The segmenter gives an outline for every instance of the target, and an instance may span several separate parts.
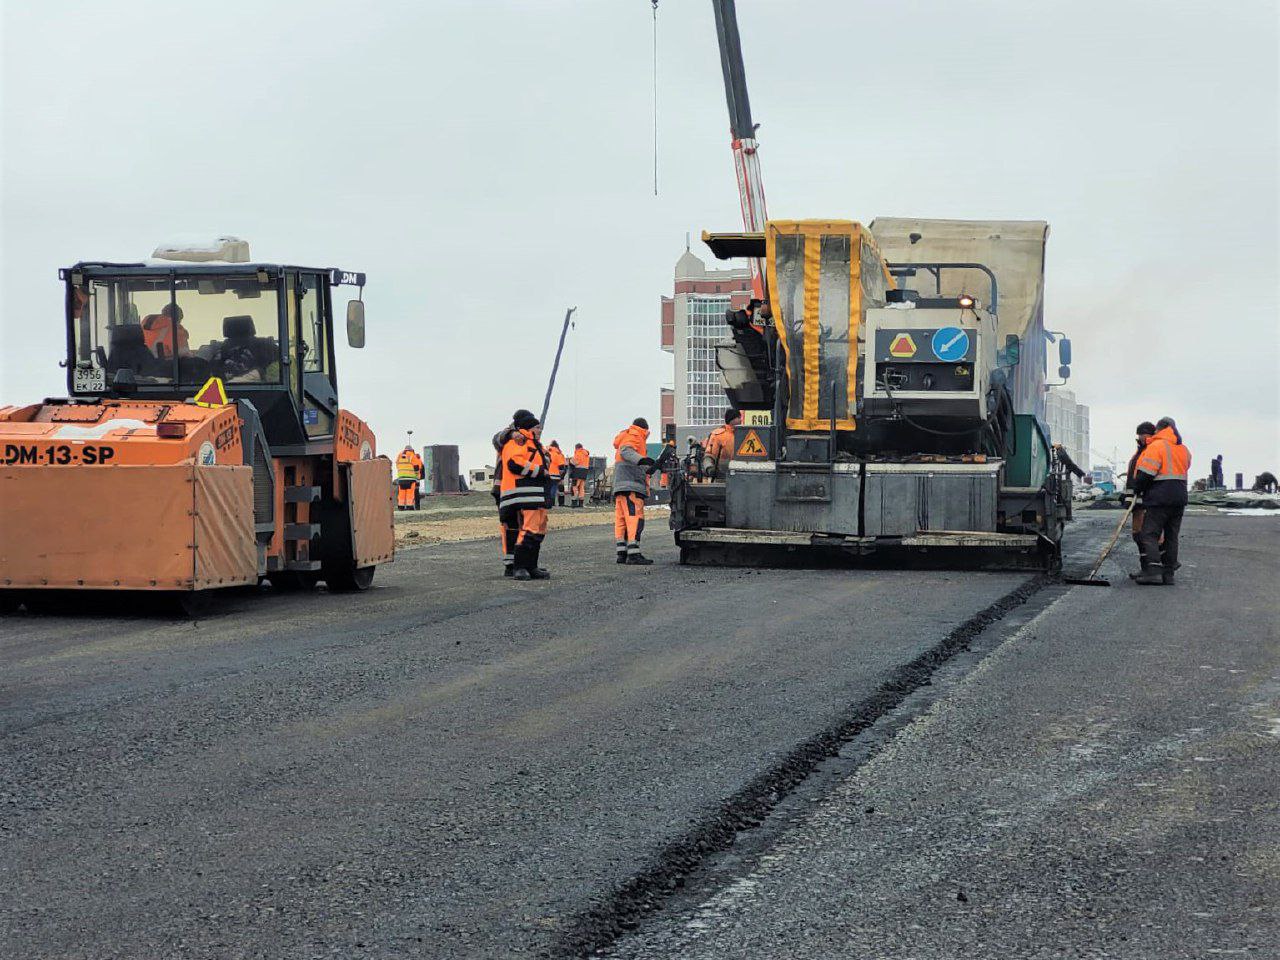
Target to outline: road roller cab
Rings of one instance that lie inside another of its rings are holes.
[[[7,605],[32,590],[125,589],[193,592],[270,580],[278,586],[303,587],[325,580],[331,590],[366,588],[377,564],[393,558],[390,467],[367,424],[339,405],[333,330],[333,290],[351,284],[358,293],[345,307],[349,345],[364,346],[363,273],[250,261],[245,242],[224,237],[213,244],[158,248],[153,259],[135,263],[82,262],[59,271],[65,294],[68,397],[20,407],[0,407],[0,590]]]

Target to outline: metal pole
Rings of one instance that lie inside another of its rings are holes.
[[[540,418],[544,431],[548,409],[558,370],[564,345],[572,314],[576,311],[576,307],[569,307],[566,312],[552,370],[543,405]]]

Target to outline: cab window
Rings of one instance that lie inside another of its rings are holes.
[[[179,325],[177,345],[181,382],[202,382],[209,376],[218,376],[228,383],[279,383],[281,379],[281,357],[278,339],[278,299],[276,287],[270,280],[264,283],[255,275],[228,277],[181,277],[177,279],[175,296]]]
[[[304,274],[299,277],[299,333],[303,373],[327,373],[327,346],[324,335],[325,329],[322,313],[322,298],[318,279],[315,275]]]
[[[103,372],[101,383],[109,385],[121,370],[130,370],[138,384],[168,384],[173,382],[173,363],[157,353],[156,346],[169,319],[170,287],[167,277],[93,279],[72,287],[69,305],[74,333],[77,363]]]

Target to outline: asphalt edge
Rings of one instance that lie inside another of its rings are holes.
[[[1058,577],[1043,574],[1032,577],[962,623],[914,659],[894,669],[872,695],[846,707],[829,726],[798,745],[724,801],[684,835],[659,849],[650,865],[631,876],[593,906],[571,918],[546,955],[558,958],[579,958],[600,954],[658,910],[712,857],[730,848],[739,832],[758,826],[827,760],[840,754],[842,749],[900,706],[913,692],[929,684],[934,673],[956,655],[967,650],[976,637],[1047,586],[1059,583]]]

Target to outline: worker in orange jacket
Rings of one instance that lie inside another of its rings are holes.
[[[565,477],[567,463],[567,459],[556,440],[553,440],[546,450],[548,461],[547,505],[548,509],[554,508]]]
[[[499,516],[505,531],[516,530],[512,551],[511,577],[518,581],[549,579],[550,573],[538,565],[540,550],[547,528],[547,509],[546,504],[549,458],[540,441],[541,427],[536,415],[522,408],[515,413],[499,458],[499,465],[502,471],[499,492]]]
[[[730,407],[724,411],[724,424],[712,431],[704,443],[703,476],[713,480],[723,480],[727,472],[729,463],[733,456],[735,428],[742,420],[741,412]]]
[[[1178,565],[1179,531],[1188,497],[1188,478],[1192,454],[1184,444],[1173,419],[1166,416],[1156,423],[1157,430],[1138,457],[1133,484],[1135,492],[1141,496],[1144,510],[1143,526],[1139,539],[1143,569],[1134,582],[1145,585],[1172,585]]]
[[[571,487],[570,506],[574,508],[583,508],[585,501],[585,473],[590,469],[590,452],[580,443],[576,443],[572,459],[572,464],[575,469]]]
[[[644,526],[644,508],[648,487],[648,469],[655,463],[647,454],[648,424],[644,418],[636,418],[631,425],[618,433],[614,439],[615,458],[612,488],[615,502],[615,524],[616,556],[618,564],[648,565],[653,562],[640,553],[640,541]]]
[[[419,504],[419,482],[425,475],[424,462],[421,457],[409,444],[398,454],[395,465],[397,493],[397,509],[417,509]]]
[[[145,345],[160,359],[172,358],[174,354],[174,331],[175,325],[177,330],[177,350],[180,355],[189,355],[189,333],[182,324],[183,314],[182,308],[171,302],[165,306],[159,314],[152,314],[143,318],[141,322]]]

